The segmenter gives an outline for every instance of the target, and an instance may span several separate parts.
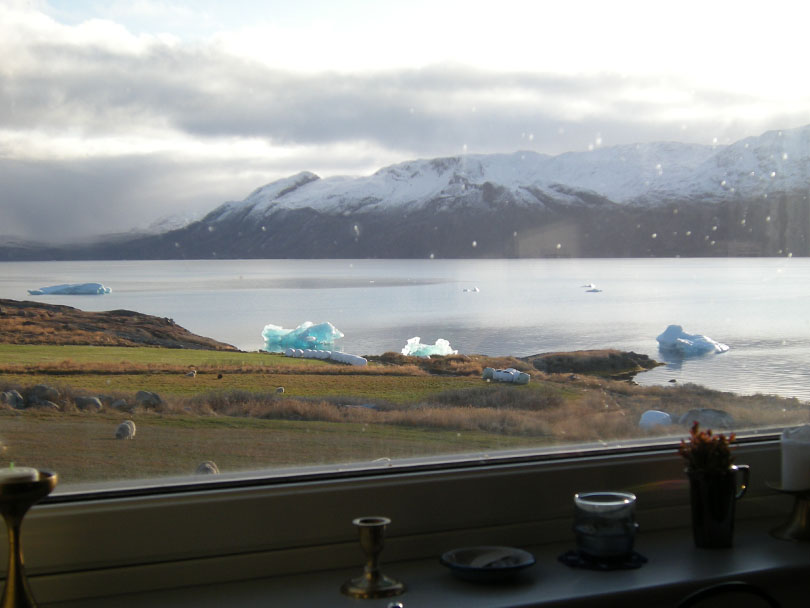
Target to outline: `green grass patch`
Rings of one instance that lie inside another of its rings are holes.
[[[90,363],[119,363],[123,366],[134,364],[197,367],[218,367],[260,366],[275,365],[281,363],[288,366],[324,365],[322,361],[291,358],[282,355],[258,352],[236,352],[142,347],[128,348],[124,347],[57,345],[24,345],[0,344],[0,365],[31,365],[42,366],[43,364],[70,361],[83,364]]]

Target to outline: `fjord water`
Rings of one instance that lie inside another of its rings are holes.
[[[682,361],[667,361],[667,365],[637,376],[640,384],[694,383],[742,394],[767,393],[810,400],[810,258],[715,258],[703,259],[436,260],[246,260],[0,263],[0,297],[61,304],[92,311],[127,309],[173,319],[188,330],[252,351],[263,348],[261,332],[267,323],[293,328],[305,321],[330,321],[346,335],[337,347],[357,355],[399,351],[413,335],[429,343],[444,337],[460,353],[522,356],[551,351],[608,348],[637,351],[663,361],[655,339],[669,324],[680,324],[686,332],[704,334],[731,347],[727,353]],[[59,283],[101,282],[113,292],[102,296],[29,296],[26,291]],[[589,283],[602,291],[587,291]]]

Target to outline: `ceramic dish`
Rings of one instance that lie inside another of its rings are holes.
[[[497,582],[509,579],[522,570],[535,564],[535,557],[529,552],[516,548],[500,546],[478,546],[453,549],[443,554],[440,558],[440,563],[449,568],[454,575],[463,580],[482,582]]]

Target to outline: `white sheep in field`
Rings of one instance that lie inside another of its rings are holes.
[[[184,375],[187,377],[196,377],[197,373],[197,371],[195,370],[191,370]]]
[[[119,424],[115,432],[115,439],[131,439],[135,437],[136,431],[136,427],[134,422],[130,420],[127,420]]]
[[[219,474],[219,470],[215,462],[211,461],[205,461],[199,464],[195,472],[197,474]]]

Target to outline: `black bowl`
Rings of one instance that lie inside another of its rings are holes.
[[[463,580],[479,582],[499,582],[510,579],[522,570],[531,566],[535,563],[535,558],[531,553],[517,548],[498,546],[477,546],[454,549],[446,552],[440,557],[440,563],[449,568],[454,575]]]

